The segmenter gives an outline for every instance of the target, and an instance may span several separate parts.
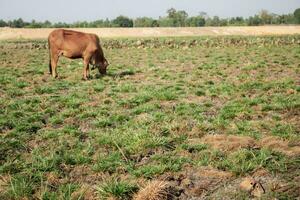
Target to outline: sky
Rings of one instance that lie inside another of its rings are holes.
[[[50,20],[52,22],[56,22],[60,21],[64,22],[87,21],[91,21],[99,19],[112,19],[120,15],[124,15],[133,18],[144,16],[156,18],[160,16],[165,16],[168,9],[172,7],[178,10],[185,10],[190,16],[199,14],[201,11],[205,12],[210,16],[214,16],[216,15],[223,18],[240,16],[247,17],[258,13],[260,10],[265,9],[273,13],[282,14],[293,13],[296,8],[300,8],[300,0],[207,0],[124,0],[41,0],[0,0],[0,19],[9,20],[16,19],[20,17],[27,21],[35,20],[40,21]]]

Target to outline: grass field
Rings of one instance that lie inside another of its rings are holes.
[[[43,48],[18,48],[19,41],[1,41],[0,54],[0,199],[133,199],[140,200],[150,196],[161,199],[247,199],[254,195],[240,189],[239,185],[245,177],[251,176],[261,183],[265,190],[262,199],[294,199],[300,197],[300,122],[300,47],[297,42],[277,45],[275,37],[271,37],[265,45],[230,45],[206,47],[199,45],[171,48],[164,46],[153,48],[105,48],[106,57],[111,64],[108,69],[108,76],[99,76],[96,71],[92,71],[93,79],[86,81],[81,80],[83,67],[81,60],[70,60],[61,58],[58,69],[59,79],[54,79],[48,75],[48,50]],[[250,36],[250,40],[261,40]],[[12,42],[18,46],[11,48]]]

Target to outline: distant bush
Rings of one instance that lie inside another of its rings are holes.
[[[112,20],[112,23],[114,27],[133,27],[133,20],[125,16],[118,16],[116,19]]]
[[[111,27],[191,27],[214,26],[254,26],[272,24],[293,24],[295,23],[300,24],[300,8],[296,9],[293,14],[285,14],[279,15],[271,13],[266,10],[262,10],[257,14],[248,18],[239,17],[225,18],[221,18],[217,16],[209,17],[206,13],[202,12],[198,15],[189,17],[187,12],[183,10],[177,10],[173,8],[167,10],[167,15],[156,19],[149,17],[139,17],[134,19],[121,15],[114,19],[110,20],[106,18],[105,20],[102,19],[90,22],[85,21],[81,21],[72,23],[68,23],[60,22],[52,23],[47,20],[44,22],[38,22],[34,20],[30,22],[25,22],[22,18],[16,19],[12,21],[5,21],[0,19],[0,27],[4,27],[21,28],[25,27],[30,28],[88,28]]]
[[[295,20],[297,24],[300,24],[300,8],[299,8],[295,10],[294,15]]]

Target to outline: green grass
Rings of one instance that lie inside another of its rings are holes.
[[[151,179],[166,172],[177,172],[181,170],[183,165],[189,163],[190,161],[189,159],[182,157],[176,157],[173,155],[155,155],[157,156],[153,156],[149,159],[149,163],[145,164],[142,166],[136,168],[132,171],[129,173],[131,173],[137,177],[141,177],[141,176],[148,179]]]
[[[126,181],[122,181],[114,179],[107,181],[101,185],[96,188],[96,189],[101,199],[106,199],[110,197],[113,197],[117,199],[122,199],[127,200],[125,199],[130,199],[134,193],[135,192],[139,189],[138,188],[136,185]]]
[[[218,168],[225,170],[231,171],[237,175],[245,175],[248,173],[254,172],[252,171],[259,168],[265,168],[269,170],[271,172],[286,172],[287,170],[287,162],[286,158],[282,155],[274,153],[268,150],[263,149],[258,151],[252,150],[243,149],[241,150],[233,153],[227,156],[226,159],[221,162],[216,164]]]
[[[263,168],[275,176],[286,177],[290,174],[290,168],[300,160],[265,148],[249,148],[225,152],[214,149],[201,141],[201,137],[208,134],[228,134],[253,137],[257,142],[267,136],[275,136],[288,141],[293,147],[300,140],[299,131],[300,90],[299,81],[299,45],[294,44],[289,36],[260,38],[267,44],[261,47],[257,37],[229,38],[174,38],[175,46],[169,47],[158,45],[158,48],[150,48],[151,42],[155,45],[164,43],[168,38],[147,41],[145,49],[132,48],[130,40],[118,39],[122,42],[128,42],[129,48],[107,48],[107,43],[103,46],[106,56],[110,63],[107,76],[99,76],[95,70],[91,72],[93,78],[88,81],[82,81],[82,61],[78,60],[61,59],[58,67],[59,79],[53,79],[48,74],[48,49],[9,49],[10,44],[22,45],[22,41],[1,41],[7,48],[0,49],[1,58],[0,65],[0,177],[8,177],[0,199],[18,199],[35,197],[42,199],[71,199],[75,196],[79,199],[84,199],[84,186],[98,190],[98,197],[114,197],[120,199],[130,199],[137,190],[138,182],[165,178],[167,174],[176,176],[188,169],[206,166],[233,173],[237,178],[252,174],[256,169]],[[188,41],[194,39],[198,40],[201,45],[182,50],[180,44],[183,40]],[[58,174],[58,184],[54,185],[48,182],[48,173]],[[78,167],[85,167],[86,171],[75,172]],[[273,41],[287,41],[277,46]],[[240,40],[242,45],[231,44]],[[200,140],[190,144],[189,140]],[[297,167],[294,172],[300,172]]]

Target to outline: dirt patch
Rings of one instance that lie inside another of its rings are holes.
[[[76,166],[70,171],[69,175],[69,179],[71,182],[84,183],[90,184],[93,185],[104,180],[105,175],[101,173],[94,173],[91,169],[90,167],[83,165],[81,166]]]
[[[225,35],[275,35],[296,34],[300,34],[300,26],[267,26],[247,27],[243,26],[243,27],[197,27],[171,28],[75,28],[74,30],[85,32],[93,33],[103,37],[155,37],[178,36],[199,36],[208,35],[212,36]],[[53,29],[49,28],[34,29],[24,28],[0,28],[0,40],[9,39],[45,39]]]
[[[134,196],[133,200],[138,200],[142,199],[148,200],[181,199],[181,200],[196,199],[245,199],[257,197],[261,197],[265,199],[269,199],[275,195],[279,197],[282,195],[288,195],[288,197],[295,198],[299,196],[299,187],[296,183],[298,179],[288,181],[270,173],[264,169],[258,169],[249,176],[245,177],[236,178],[231,172],[221,171],[211,167],[206,167],[192,168],[188,167],[182,172],[174,174],[166,174],[156,180],[151,181],[145,184],[144,180],[141,184],[141,190]],[[83,186],[80,190],[76,191],[72,196],[83,196],[88,199],[95,199],[97,195],[92,187],[86,186],[88,187]],[[251,185],[247,188],[248,180],[253,180],[254,183],[257,183],[255,187]],[[240,186],[246,183],[246,189]],[[80,167],[76,170],[80,171]]]
[[[266,137],[260,140],[259,144],[262,148],[263,147],[270,149],[274,150],[272,151],[277,151],[284,154],[288,156],[300,156],[300,148],[299,144],[293,144],[297,146],[292,146],[291,147],[290,142],[283,140],[278,137],[270,136],[271,137]]]
[[[232,178],[234,176],[229,172],[222,171],[209,167],[202,167],[195,169],[186,171],[186,174],[183,175],[184,178],[181,181],[179,185],[185,191],[181,194],[180,199],[189,199],[198,198],[202,197],[203,198],[215,190],[221,185]]]
[[[208,196],[216,190],[216,189],[232,179],[234,177],[232,173],[218,170],[211,167],[202,167],[194,168],[186,167],[184,172],[173,174],[164,175],[158,179],[160,180],[168,182],[168,186],[166,190],[172,197],[171,199],[189,200],[190,199],[202,199]]]
[[[208,177],[206,178],[212,177],[222,179],[228,179],[234,176],[233,175],[233,174],[229,172],[217,170],[217,169],[210,167],[201,167],[198,172],[203,177]]]
[[[217,149],[223,151],[232,151],[237,150],[243,148],[252,148],[256,146],[255,140],[252,138],[247,136],[243,136],[225,135],[210,135],[203,137],[201,140],[202,142],[211,146],[212,148]]]
[[[57,173],[53,172],[50,172],[45,174],[47,182],[51,187],[57,187],[61,184],[63,184],[67,182],[67,180],[59,176]]]
[[[275,175],[273,175],[267,171],[263,169],[259,169],[254,172],[251,176],[238,178],[232,181],[225,184],[209,196],[211,199],[246,199],[255,197],[265,199],[272,199],[276,197],[280,199],[281,195],[283,195],[284,199],[293,199],[298,198],[300,194],[299,185],[297,185],[295,180],[289,182]],[[224,198],[224,194],[227,196]]]

